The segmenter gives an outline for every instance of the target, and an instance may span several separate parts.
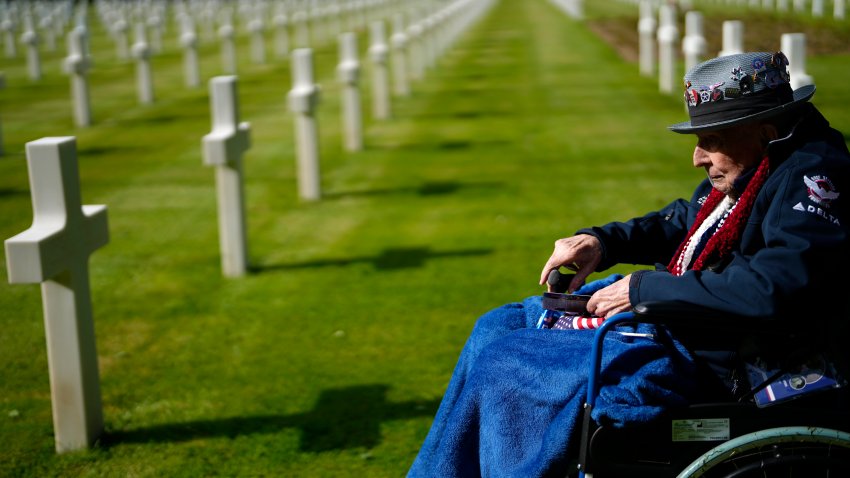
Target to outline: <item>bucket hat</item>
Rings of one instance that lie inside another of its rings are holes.
[[[815,92],[815,85],[807,85],[792,91],[788,70],[788,58],[782,53],[752,52],[718,57],[699,64],[690,70],[684,77],[685,87],[684,94],[690,120],[669,126],[669,130],[684,134],[729,127],[779,115],[810,99]]]

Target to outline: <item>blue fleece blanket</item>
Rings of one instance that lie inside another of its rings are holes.
[[[571,459],[577,456],[579,417],[585,399],[591,342],[595,331],[535,329],[535,324],[542,311],[540,297],[532,297],[521,303],[507,304],[480,317],[463,350],[431,429],[409,473],[409,477],[536,476],[565,475]],[[604,346],[602,387],[592,416],[598,422],[621,426],[646,422],[656,417],[667,407],[687,404],[696,392],[695,365],[689,354],[662,329],[643,324],[633,331],[656,333],[657,339],[637,338],[610,332]]]

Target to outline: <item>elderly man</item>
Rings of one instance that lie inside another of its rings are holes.
[[[631,220],[580,230],[574,236],[558,240],[540,275],[542,285],[551,270],[565,267],[577,272],[569,289],[593,294],[586,308],[597,316],[608,317],[646,301],[676,300],[751,317],[775,317],[776,328],[804,320],[806,325],[794,340],[833,354],[831,360],[839,361],[840,344],[829,343],[841,329],[846,335],[846,300],[836,279],[848,266],[848,207],[841,195],[850,180],[850,156],[843,138],[808,101],[816,91],[813,85],[791,91],[785,55],[778,53],[742,53],[710,60],[695,67],[685,76],[685,95],[690,121],[670,126],[671,131],[697,135],[693,166],[705,169],[707,176],[688,201],[681,199],[656,212]],[[564,472],[569,455],[574,452],[574,430],[586,386],[587,352],[593,331],[536,329],[534,325],[542,311],[539,298],[530,298],[521,303],[507,305],[481,316],[462,353],[432,427],[408,476],[540,476]],[[655,341],[626,334],[607,339],[602,389],[592,417],[598,421],[624,425],[652,420],[664,408],[683,405],[707,394],[726,398],[750,389],[737,373],[743,333],[717,327],[710,333],[693,333],[641,325],[655,336]],[[653,265],[657,267],[581,286],[590,273],[605,270],[618,263]],[[758,344],[760,355],[780,355],[792,345],[779,340]]]

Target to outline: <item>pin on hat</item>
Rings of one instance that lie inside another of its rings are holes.
[[[697,65],[685,75],[685,100],[691,121],[670,125],[669,129],[678,133],[693,133],[708,130],[725,128],[779,115],[810,99],[815,92],[815,85],[807,85],[792,91],[788,69],[788,58],[782,53],[753,52],[730,55],[716,58]]]

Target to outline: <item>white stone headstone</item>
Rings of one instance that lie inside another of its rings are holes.
[[[286,58],[289,53],[289,47],[290,43],[289,38],[289,25],[288,18],[284,12],[276,14],[273,21],[275,29],[275,53],[278,58]]]
[[[781,51],[785,53],[789,61],[788,70],[790,77],[791,88],[796,89],[806,85],[814,84],[813,77],[806,72],[806,37],[804,33],[786,33],[781,36]]]
[[[781,12],[785,12],[788,11],[789,5],[789,0],[777,0],[777,11]]]
[[[342,87],[342,117],[345,149],[349,151],[358,151],[363,149],[362,120],[362,112],[360,96],[358,85],[360,65],[358,58],[356,33],[342,33],[340,37],[339,53],[340,61],[337,67],[337,74]]]
[[[236,74],[236,53],[234,41],[234,37],[235,33],[232,24],[228,22],[223,24],[218,30],[218,34],[221,41],[221,49],[222,67],[224,71],[229,74]]]
[[[404,21],[403,15],[399,13],[393,17],[393,33],[391,37],[392,53],[392,64],[395,94],[399,96],[406,96],[410,94],[410,89],[408,79],[407,52],[407,36],[405,32]]]
[[[162,51],[163,20],[157,15],[153,15],[148,18],[147,23],[151,33],[151,39],[150,44],[152,53],[157,54]]]
[[[195,29],[194,23],[190,17],[186,16],[182,23],[182,32],[180,38],[180,43],[184,53],[184,74],[186,86],[192,88],[200,86],[200,73],[198,55],[198,38]]]
[[[701,62],[707,52],[707,42],[703,33],[703,16],[701,12],[695,11],[690,11],[686,13],[685,20],[686,30],[682,45],[683,51],[685,58],[685,72],[689,71],[695,66]]]
[[[265,39],[264,34],[265,28],[263,20],[260,18],[255,18],[249,22],[248,28],[251,34],[251,43],[252,61],[257,64],[264,64],[266,60]]]
[[[744,51],[744,26],[743,22],[736,20],[723,21],[722,29],[723,33],[722,40],[722,49],[718,54],[718,56],[724,56],[743,53]]]
[[[293,86],[288,95],[289,108],[295,115],[299,196],[305,201],[315,201],[321,198],[318,128],[315,112],[319,99],[319,87],[314,82],[313,62],[311,49],[298,48],[292,52],[292,64]]]
[[[27,57],[28,73],[31,80],[37,81],[41,79],[42,75],[41,63],[39,51],[39,38],[37,32],[32,26],[32,22],[28,20],[25,31],[21,34],[21,42],[26,46]]]
[[[91,112],[87,73],[91,65],[90,60],[86,54],[86,43],[87,33],[84,27],[76,27],[67,34],[68,55],[64,61],[64,70],[71,78],[71,92],[75,123],[79,127],[91,126]]]
[[[389,47],[386,43],[385,26],[384,21],[377,21],[370,24],[370,40],[369,55],[371,59],[373,113],[373,117],[377,119],[386,119],[390,117],[390,98],[388,60]]]
[[[2,132],[2,125],[0,125],[0,156],[4,155],[3,139]],[[5,89],[6,86],[5,75],[3,72],[0,72],[0,89]]]
[[[411,24],[408,28],[408,36],[409,44],[408,48],[410,64],[410,77],[414,80],[421,80],[424,76],[425,64],[423,42],[422,38],[423,34],[422,24],[418,21]]]
[[[9,283],[40,283],[43,301],[56,451],[61,453],[91,447],[103,430],[103,424],[97,355],[89,285],[88,258],[91,253],[108,243],[107,209],[104,205],[82,206],[77,163],[75,137],[42,138],[26,144],[26,148],[34,213],[33,224],[29,229],[5,241]]]
[[[17,55],[17,51],[15,33],[15,24],[7,14],[0,24],[0,28],[4,32],[5,53],[7,58],[15,58]]]
[[[308,13],[302,10],[300,10],[293,13],[292,20],[294,25],[296,48],[309,48],[310,44],[310,31]]]
[[[806,0],[794,0],[793,4],[794,8],[794,11],[798,13],[803,13],[806,9]]]
[[[845,0],[834,0],[834,9],[833,13],[835,19],[841,20],[845,19],[846,13],[846,4]]]
[[[812,0],[812,15],[817,18],[824,17],[824,10],[825,6],[824,4],[824,0]]]
[[[127,22],[123,19],[118,19],[112,26],[111,30],[116,46],[116,55],[119,60],[126,60],[130,57],[128,43],[128,27]]]
[[[664,4],[659,8],[660,24],[658,29],[659,59],[659,90],[664,93],[671,93],[675,91],[678,83],[678,74],[676,70],[676,62],[679,38],[679,32],[676,23],[676,11],[674,6],[670,4]]]
[[[209,84],[212,114],[212,131],[203,138],[203,152],[205,165],[216,167],[216,178],[221,262],[223,275],[229,277],[239,277],[246,273],[248,265],[248,255],[242,171],[242,156],[250,146],[250,125],[246,122],[240,122],[237,89],[237,78],[233,76],[221,76],[211,79]]]
[[[655,39],[657,24],[654,13],[654,4],[649,0],[641,0],[640,4],[640,18],[638,23],[639,43],[639,70],[642,76],[653,76],[655,72],[656,48]]]
[[[136,40],[132,47],[132,54],[136,61],[137,85],[138,96],[140,103],[145,104],[153,103],[154,99],[154,92],[152,75],[150,61],[151,51],[146,36],[146,27],[144,23],[138,23],[136,26]]]

